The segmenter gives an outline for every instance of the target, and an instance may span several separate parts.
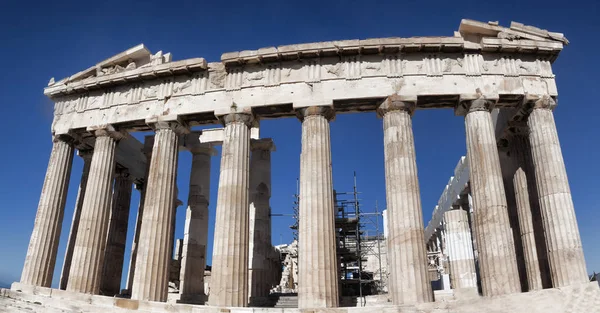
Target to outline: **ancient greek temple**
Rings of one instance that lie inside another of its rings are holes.
[[[43,93],[54,102],[53,145],[21,278],[10,290],[3,290],[4,297],[33,297],[45,305],[58,305],[61,298],[90,311],[250,312],[254,309],[241,309],[266,296],[281,269],[270,238],[271,153],[276,149],[273,140],[260,137],[260,120],[295,117],[302,126],[299,187],[298,304],[300,310],[346,312],[349,308],[340,308],[338,261],[336,253],[330,126],[336,115],[375,111],[382,121],[384,161],[386,189],[386,241],[389,276],[387,302],[378,305],[382,312],[404,312],[408,307],[431,313],[443,309],[454,312],[493,307],[499,312],[544,312],[587,312],[585,299],[600,299],[599,287],[589,284],[575,212],[553,114],[558,94],[552,65],[568,41],[562,34],[514,22],[509,27],[463,19],[457,31],[446,37],[381,38],[300,44],[224,53],[218,63],[199,58],[175,61],[169,53],[152,53],[141,44],[62,80],[51,79]],[[411,119],[423,109],[450,109],[465,122],[467,157],[462,159],[426,228],[423,218]],[[67,193],[75,150],[84,163],[59,289],[51,287]],[[180,205],[176,184],[178,157],[182,153],[193,154],[184,238],[180,247],[174,246],[174,209]],[[451,289],[458,291],[452,301],[441,302],[432,290],[431,266],[448,275]],[[167,303],[173,250],[181,249],[180,294],[175,303]],[[205,290],[203,279],[209,223],[215,223],[210,290]],[[215,145],[222,145],[219,186],[210,186],[210,167]],[[133,185],[141,194],[135,229],[127,229]],[[215,222],[207,220],[210,188],[218,188]],[[123,260],[127,231],[135,232],[130,260]],[[154,132],[142,142],[131,136],[133,132]],[[129,262],[128,284],[121,287],[120,279]],[[193,131],[194,126],[215,125],[213,129]],[[352,312],[373,312],[379,309],[363,307]]]

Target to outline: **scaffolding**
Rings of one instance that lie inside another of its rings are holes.
[[[383,292],[383,283],[384,279],[382,253],[381,253],[383,237],[380,231],[381,230],[379,218],[381,214],[376,203],[374,212],[365,212],[361,210],[360,192],[358,191],[356,173],[353,174],[353,190],[349,192],[338,192],[334,190],[334,196],[336,212],[336,219],[337,253],[340,272],[342,296],[358,297],[361,301],[361,305],[365,304],[364,296],[376,294]],[[365,264],[370,256],[375,256],[378,269],[370,271],[365,271]]]

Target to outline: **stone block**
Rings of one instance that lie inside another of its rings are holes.
[[[91,304],[95,306],[108,307],[114,307],[116,298],[107,296],[95,295],[94,294],[91,298]]]
[[[120,308],[131,310],[138,310],[139,306],[139,301],[137,300],[126,299],[116,298],[114,302],[114,306]]]
[[[52,297],[54,298],[74,301],[76,302],[90,304],[92,301],[92,296],[91,294],[87,294],[79,293],[63,290],[57,289],[53,289],[52,292]]]

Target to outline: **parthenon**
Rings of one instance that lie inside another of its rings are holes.
[[[20,282],[3,291],[1,296],[16,299],[26,294],[44,304],[59,299],[79,303],[85,310],[207,312],[253,306],[268,296],[281,271],[281,262],[271,243],[271,174],[271,156],[277,143],[260,132],[260,120],[297,116],[302,127],[299,186],[298,303],[299,310],[345,312],[350,309],[340,307],[339,262],[336,252],[330,125],[337,115],[374,111],[382,121],[386,192],[387,301],[376,305],[387,312],[404,312],[412,307],[427,313],[442,309],[458,313],[470,308],[498,307],[498,312],[564,312],[568,306],[574,312],[588,312],[585,304],[600,300],[599,286],[589,284],[573,202],[553,114],[559,98],[552,65],[567,42],[565,35],[512,21],[510,27],[464,19],[450,37],[381,38],[300,44],[224,53],[218,63],[199,58],[175,61],[169,53],[151,53],[143,43],[62,80],[51,79],[43,93],[54,102],[53,145]],[[465,121],[467,157],[462,157],[430,220],[424,223],[411,117],[426,109],[450,109]],[[179,273],[179,296],[169,302],[169,280],[174,250],[175,210],[180,203],[176,182],[179,153],[193,154]],[[75,150],[84,163],[59,287],[51,288],[58,247]],[[442,301],[431,285],[432,266],[440,277],[449,276],[446,288],[454,290],[452,302]],[[205,290],[204,273],[207,253],[208,223],[215,223],[210,290]],[[219,186],[210,186],[210,167],[215,145],[222,145]],[[127,230],[133,186],[141,195],[134,229]],[[208,221],[209,191],[217,187],[216,221]],[[127,231],[135,233],[130,260],[124,260]],[[142,142],[131,136],[133,132],[154,132]],[[124,267],[128,271],[126,287],[120,285]],[[196,130],[191,128],[215,124],[213,129]],[[367,306],[354,312],[373,311]]]

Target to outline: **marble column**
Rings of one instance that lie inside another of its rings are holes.
[[[174,210],[179,142],[179,136],[188,130],[177,121],[152,121],[148,122],[155,130],[155,135],[147,182],[139,241],[137,247],[137,254],[131,295],[132,299],[147,301],[166,301],[168,292],[169,268],[171,257],[169,250],[173,240],[171,230]]]
[[[535,232],[534,228],[531,204],[528,187],[528,180],[532,179],[531,175],[534,173],[528,173],[528,166],[530,151],[530,145],[526,136],[515,134],[509,138],[509,150],[514,159],[515,165],[515,169],[513,177],[513,183],[522,245],[527,279],[527,285],[529,291],[542,289],[543,287],[540,269],[540,261],[538,258]]]
[[[81,177],[74,211],[66,250],[58,289],[65,290],[67,286],[72,259],[81,213],[87,183],[93,150],[79,150],[78,154],[83,160],[83,168]]]
[[[529,137],[531,148],[540,206],[546,239],[551,276],[554,287],[561,287],[588,282],[588,278],[582,246],[569,184],[552,110],[556,105],[552,98],[545,96],[536,101],[527,121],[530,131]]]
[[[114,177],[116,147],[117,141],[124,137],[122,133],[115,131],[112,126],[101,128],[87,129],[93,132],[96,137],[94,150],[90,167],[90,171],[83,204],[73,253],[73,257],[66,291],[95,294],[99,294],[103,267],[111,207],[111,199]]]
[[[101,283],[100,291],[102,295],[112,296],[120,294],[121,279],[123,267],[128,224],[133,181],[127,169],[119,169],[116,176],[112,201],[112,208],[109,226],[103,273]]]
[[[134,231],[133,241],[131,249],[130,259],[128,273],[126,289],[128,294],[130,294],[132,289],[135,272],[135,266],[137,258],[137,252],[139,244],[139,240],[141,229],[141,225],[143,217],[144,204],[149,172],[150,164],[151,164],[152,150],[154,143],[154,136],[145,136],[143,152],[146,158],[146,167],[144,181],[135,185],[135,188],[140,192],[140,199],[136,219],[136,225]]]
[[[74,148],[72,138],[65,135],[53,137],[53,145],[39,202],[34,225],[27,252],[20,282],[24,284],[45,287],[51,286],[54,269],[59,242],[62,223],[72,164]]]
[[[250,114],[240,113],[233,113],[221,117],[222,121],[225,126],[220,172],[217,203],[212,263],[211,284],[209,302],[210,306],[221,306],[244,307],[248,306],[248,282],[249,202],[248,198],[249,180],[250,127],[254,117]]]
[[[339,306],[339,297],[335,226],[335,212],[333,191],[330,130],[329,121],[334,118],[334,113],[331,107],[317,106],[300,109],[299,117],[302,122],[302,149],[300,159],[300,171],[298,249],[298,298],[299,308],[330,308]]]
[[[468,288],[477,289],[477,279],[474,260],[470,227],[469,228],[468,214],[465,210],[459,209],[454,209],[444,213],[444,218],[446,233],[446,238],[447,252],[449,264],[452,289],[466,289]]]
[[[251,147],[252,153],[250,161],[250,178],[249,197],[250,201],[249,214],[249,297],[251,305],[262,305],[267,299],[270,291],[269,276],[269,269],[271,242],[270,224],[271,224],[270,210],[271,182],[271,153],[275,148],[272,139],[252,140]]]
[[[191,169],[188,202],[186,215],[180,277],[180,288],[181,300],[196,303],[204,303],[205,299],[204,282],[204,274],[206,263],[206,255],[208,235],[209,219],[210,183],[211,159],[215,152],[214,148],[209,144],[203,144],[199,143],[199,135],[193,133],[186,136],[186,146],[193,155]],[[196,139],[189,143],[192,136]]]
[[[521,290],[516,260],[514,243],[507,210],[507,204],[493,124],[490,111],[495,102],[480,96],[476,100],[461,101],[466,110],[465,123],[466,133],[467,151],[470,167],[470,185],[474,208],[473,214],[477,246],[479,254],[479,261],[483,296],[492,296],[519,292]]]
[[[387,98],[378,108],[378,115],[383,118],[387,216],[387,223],[389,235],[388,248],[392,286],[389,293],[395,305],[420,303],[434,301],[427,270],[427,257],[425,247],[424,232],[419,185],[416,162],[416,157],[412,127],[412,115],[415,109],[415,101],[405,101],[399,96],[394,95]]]

